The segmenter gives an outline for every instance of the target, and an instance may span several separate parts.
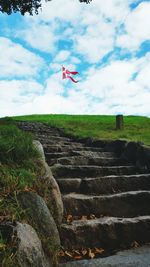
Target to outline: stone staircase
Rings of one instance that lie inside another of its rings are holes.
[[[36,137],[42,144],[44,148],[46,159],[59,186],[61,191],[65,210],[64,220],[60,230],[60,234],[62,245],[64,251],[80,250],[80,251],[88,249],[101,248],[105,251],[111,252],[117,250],[122,250],[126,248],[130,248],[133,243],[141,245],[150,241],[150,173],[139,171],[136,166],[130,164],[112,151],[108,151],[107,147],[100,143],[96,146],[88,145],[85,140],[78,141],[73,138],[63,136],[62,132],[57,129],[47,126],[41,123],[32,123],[20,122],[19,125],[22,129],[35,133]]]

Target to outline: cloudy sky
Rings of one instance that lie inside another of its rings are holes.
[[[43,3],[42,11],[37,15],[32,16],[26,15],[24,17],[18,14],[9,15],[0,14],[0,116],[31,114],[47,114],[51,113],[56,114],[121,114],[143,115],[150,116],[150,1],[128,0],[93,0],[91,4],[78,3],[78,0],[52,0],[51,2]],[[76,84],[68,79],[62,80],[61,71],[62,64],[71,71],[78,71],[80,74],[75,78],[80,81]]]

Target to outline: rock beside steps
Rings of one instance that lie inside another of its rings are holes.
[[[146,168],[142,170],[116,154],[115,151],[108,150],[109,145],[104,146],[102,142],[98,142],[96,147],[68,137],[63,136],[58,129],[39,124],[38,128],[36,123],[22,123],[21,128],[35,133],[37,138],[40,140],[44,148],[46,158],[48,163],[51,167],[52,172],[60,188],[65,209],[64,220],[60,230],[60,235],[63,251],[67,251],[71,254],[73,250],[78,250],[101,248],[105,251],[122,250],[126,248],[130,248],[133,243],[140,245],[150,242],[150,174]],[[80,261],[76,264],[75,262],[62,264],[62,266],[104,266],[95,262],[99,259],[94,260],[96,265],[92,265],[92,260],[85,257],[86,261]],[[130,265],[113,265],[110,259],[110,266],[128,266]],[[66,260],[73,260],[73,257],[66,256]],[[133,263],[129,266],[138,266]]]

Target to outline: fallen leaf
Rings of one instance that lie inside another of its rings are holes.
[[[88,254],[89,258],[93,258],[92,259],[95,257],[95,253],[93,253],[91,249],[89,249]]]
[[[74,252],[78,255],[80,255],[80,252],[78,250],[74,250]]]
[[[89,252],[85,249],[82,250],[82,255],[84,256]]]
[[[104,252],[104,249],[102,248],[95,248],[95,253],[100,254]]]
[[[65,255],[64,251],[59,251],[59,255],[58,253],[59,257],[64,257]]]
[[[82,220],[84,221],[87,220],[87,216],[82,216],[81,219]]]
[[[73,216],[72,215],[68,215],[66,220],[68,224],[69,222],[69,224],[72,223],[73,219]]]
[[[80,255],[75,255],[77,256],[72,257],[77,260],[82,259],[82,256]]]
[[[115,193],[116,191],[112,186],[112,192]]]
[[[93,214],[92,213],[89,217],[89,219],[95,219],[97,217]]]
[[[73,258],[72,254],[68,253],[70,252],[65,251],[65,255],[71,257],[69,258]]]
[[[136,247],[140,247],[139,243],[137,241],[133,241],[135,242],[132,242],[131,247],[138,248]]]

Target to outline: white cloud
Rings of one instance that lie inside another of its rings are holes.
[[[149,54],[141,59],[134,58],[130,60],[119,61],[113,61],[108,65],[102,68],[93,68],[88,71],[86,80],[77,84],[71,83],[71,81],[62,81],[59,72],[52,75],[48,78],[45,84],[45,88],[34,81],[27,82],[23,81],[14,81],[8,82],[4,81],[0,83],[0,96],[1,116],[6,115],[42,113],[57,113],[80,114],[115,114],[119,113],[128,114],[137,114],[150,116],[149,105],[150,94],[149,77],[146,72],[149,68]],[[70,82],[69,87],[65,87],[67,82]],[[134,79],[132,79],[134,75],[138,72]],[[5,107],[4,104],[7,100],[7,104]],[[24,88],[28,90],[25,92]],[[66,91],[67,88],[68,94]]]
[[[62,40],[69,40],[73,42],[73,51],[77,52],[81,55],[83,55],[86,60],[92,63],[98,62],[108,53],[113,50],[116,31],[116,29],[123,21],[129,12],[129,5],[128,1],[120,0],[107,0],[103,1],[95,0],[89,5],[80,3],[76,0],[52,0],[54,1],[47,2],[43,1],[42,12],[37,16],[30,17],[26,15],[26,18],[28,25],[25,30],[21,31],[21,36],[33,47],[42,51],[49,52],[54,52],[54,47],[56,48],[59,41]]]
[[[27,24],[25,29],[21,30],[16,33],[16,36],[22,39],[33,48],[37,49],[44,52],[54,52],[56,48],[55,47],[55,42],[57,41],[57,37],[55,35],[55,27],[52,25],[47,25],[34,22],[31,23],[30,19],[29,22]]]
[[[61,72],[58,72],[54,74],[49,77],[46,82],[45,94],[50,97],[52,97],[63,93],[64,90],[63,83],[61,76]]]
[[[126,33],[121,35],[122,36],[118,36],[117,43],[117,45],[123,48],[126,48],[130,50],[137,50],[144,41],[149,40],[150,40],[150,29],[149,25],[150,15],[150,2],[143,2],[137,6],[137,8],[132,11],[127,17],[124,24],[125,24],[125,29]]]
[[[1,52],[0,61],[0,77],[10,77],[8,78],[15,77],[24,77],[28,76],[29,77],[34,76],[40,71],[44,64],[44,60],[40,57],[29,51],[19,44],[13,42],[9,39],[8,38],[0,37],[0,48]]]
[[[103,57],[112,50],[113,50],[114,42],[114,34],[115,28],[114,30],[113,24],[109,24],[103,21],[102,21],[95,25],[89,26],[88,26],[84,34],[75,36],[75,50],[80,54],[84,55],[85,59],[89,62],[94,63],[98,62]]]
[[[33,80],[26,81],[24,80],[20,80],[2,81],[1,79],[0,84],[0,108],[1,106],[0,112],[0,116],[5,116],[9,115],[22,114],[24,105],[29,105],[30,103],[32,107],[32,104],[33,100],[43,92],[43,86],[35,81]],[[31,109],[26,109],[26,113],[30,113]]]
[[[148,24],[149,2],[142,3],[131,12],[129,5],[134,0],[107,0],[103,1],[97,0],[93,0],[91,5],[81,4],[76,0],[54,0],[48,3],[43,2],[43,11],[37,16],[30,17],[25,15],[23,30],[14,33],[14,37],[20,38],[21,42],[25,41],[29,46],[41,52],[41,57],[24,48],[21,44],[16,43],[7,38],[0,38],[0,48],[2,52],[0,60],[0,77],[12,79],[11,81],[0,81],[0,116],[13,115],[17,114],[50,113],[87,114],[114,114],[121,112],[124,114],[138,114],[150,116],[149,104],[150,94],[150,77],[149,73],[150,65],[150,52],[140,58],[134,58],[121,60],[113,55],[102,65],[99,64],[103,57],[115,49],[115,43],[122,48],[121,53],[125,48],[134,51],[140,47],[141,43],[148,39],[150,35]],[[70,70],[79,70],[78,67],[81,67],[81,73],[77,78],[83,79],[77,85],[68,80],[61,80],[61,64]],[[32,79],[37,77],[41,70],[45,72],[43,76],[43,85]],[[44,58],[47,63],[50,76],[46,72],[47,67],[44,62]],[[17,77],[25,80],[15,80]],[[65,40],[70,44],[63,44]],[[120,33],[124,26],[124,32]],[[86,65],[87,61],[91,65]]]
[[[142,58],[138,59],[134,58],[130,60],[118,61],[113,61],[108,65],[102,68],[97,68],[90,70],[87,74],[88,79],[78,87],[85,93],[96,98],[98,100],[93,105],[93,112],[99,111],[101,115],[104,110],[106,114],[111,113],[123,112],[125,114],[139,114],[146,115],[146,114],[150,116],[150,112],[148,108],[150,96],[150,84],[148,72],[149,68],[149,53]],[[101,110],[100,108],[102,104],[103,108]],[[104,105],[107,108],[104,109]],[[133,77],[137,74],[137,76]]]
[[[42,2],[42,10],[38,17],[34,17],[33,19],[37,20],[41,20],[47,22],[51,22],[51,21],[56,19],[68,21],[76,21],[81,10],[81,7],[77,0],[72,0],[53,0],[49,2],[45,2],[44,0]]]
[[[65,61],[69,58],[70,54],[70,52],[66,50],[62,50],[56,55],[55,60],[56,61],[61,62]]]

